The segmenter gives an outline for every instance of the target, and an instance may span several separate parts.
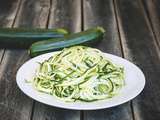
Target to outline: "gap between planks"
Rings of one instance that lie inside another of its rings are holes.
[[[49,28],[50,16],[51,16],[52,4],[52,0],[50,0],[50,4],[49,11],[46,24],[46,28]]]
[[[10,27],[12,28],[14,25],[18,12],[20,8],[20,6],[22,2],[22,0],[19,0],[17,4],[18,4],[16,10],[15,15]],[[0,51],[2,51],[2,55],[0,57],[0,67],[3,60],[5,54],[6,48],[4,48]]]
[[[122,43],[123,43],[122,40],[122,38],[125,39],[124,33],[120,24],[121,24],[121,19],[119,17],[118,9],[117,5],[116,0],[113,0],[114,11],[115,13],[115,17],[117,25],[118,32],[120,43],[121,49],[122,57],[125,58],[124,49],[124,47]],[[134,110],[133,107],[132,100],[129,102],[132,115],[132,120],[135,120]]]
[[[5,49],[2,49],[1,52],[2,53],[0,57],[0,67],[2,62],[2,61],[4,57],[5,51]]]
[[[73,6],[75,2],[76,3],[78,2],[68,1],[69,2],[73,3],[73,5],[69,6],[72,7],[74,8],[72,8],[68,10],[67,8],[69,7],[67,7],[63,8],[62,7],[60,4],[61,3],[61,4],[67,3],[63,1],[62,3],[59,1],[54,0],[56,1],[52,0],[54,1],[50,1],[50,5],[49,12],[51,13],[49,13],[47,22],[46,27],[50,28],[53,27],[66,27],[70,28],[70,31],[74,31],[75,30],[76,32],[80,30],[76,30],[79,29],[81,30],[81,25],[80,27],[72,23],[72,21],[70,21],[70,17],[75,18],[76,18],[76,16],[72,16],[72,14],[70,13],[72,9],[76,8],[74,7]],[[67,113],[69,112],[64,111],[64,113],[65,113],[63,116],[63,110],[60,116],[56,114],[54,118],[54,114],[58,113],[57,112],[53,113],[52,111],[53,110],[49,108],[49,106],[42,105],[41,107],[43,108],[45,113],[41,113],[43,114],[41,115],[45,114],[43,115],[45,116],[40,119],[57,119],[65,117],[65,114],[68,116],[71,116]],[[35,116],[41,112],[42,111],[35,112],[37,108],[38,107],[39,107],[41,103],[35,102],[34,100],[34,104],[32,110],[31,120],[38,119],[39,119],[37,115],[37,117]],[[78,119],[80,119],[80,115],[78,111]],[[57,110],[58,110],[59,113],[61,110],[59,111],[59,108],[54,109]],[[55,10],[57,7],[57,11]],[[58,19],[56,22],[56,18]],[[76,19],[72,19],[73,21]],[[73,116],[75,116],[74,114],[73,112]],[[55,2],[55,4],[52,3]],[[67,9],[65,10],[65,8]],[[78,10],[80,10],[79,8]],[[69,13],[69,17],[68,15]],[[78,23],[77,21],[76,23]],[[80,21],[79,23],[81,23]],[[70,119],[69,117],[68,119]]]
[[[157,54],[159,50],[158,41],[155,34],[153,30],[153,25],[152,27],[151,21],[148,15],[147,14],[147,13],[144,8],[144,6],[141,0],[138,0],[138,4],[141,10],[148,28],[150,33],[151,33],[151,37],[152,36],[154,41],[152,42],[156,45],[155,46],[157,52]],[[125,49],[122,43],[124,43],[126,40],[124,32],[121,25],[122,22],[120,18],[119,19],[119,14],[117,4],[117,0],[113,0],[114,2],[116,17],[117,22],[118,26],[117,28],[118,28],[120,40],[121,42],[121,44],[123,56],[125,59],[126,55],[123,53],[125,53]],[[133,105],[133,101],[131,101],[130,104],[131,109],[133,117],[133,120],[137,119],[135,117],[135,113]]]
[[[81,0],[81,31],[85,30],[84,29],[84,2],[85,1]],[[84,111],[82,109],[80,112],[80,120],[84,120]]]
[[[16,12],[13,22],[11,27],[13,27],[11,28],[15,27],[16,22],[18,18],[18,13],[19,15],[21,7],[23,3],[22,1],[24,0],[19,0],[18,6]],[[35,101],[33,99],[31,110],[30,114],[31,112],[30,116],[30,120],[34,119],[33,118],[34,110],[35,105]],[[51,5],[50,5],[49,12],[47,19],[46,26],[45,24],[45,29],[47,27],[48,29],[49,19],[50,13]],[[50,3],[51,3],[52,0],[50,0]],[[17,26],[16,25],[16,27],[17,27]]]
[[[13,22],[11,27],[13,28],[15,24],[17,16],[18,16],[18,13],[20,9],[21,3],[22,5],[22,0],[19,0],[19,1],[16,12]]]
[[[152,22],[150,16],[149,18],[149,14],[147,14],[147,12],[144,7],[144,5],[142,1],[143,0],[138,0],[138,3],[143,13],[145,19],[148,27],[153,37],[153,39],[155,43],[155,45],[157,45],[156,49],[157,48],[158,48],[157,51],[157,53],[160,49],[160,45],[156,36],[156,34],[153,28]],[[159,50],[158,51],[158,49],[159,49]],[[160,56],[159,55],[159,57],[160,57]]]
[[[142,6],[146,14],[146,18],[147,17],[149,22],[154,36],[156,41],[159,48],[160,49],[159,34],[158,32],[157,34],[157,30],[159,30],[159,29],[155,27],[156,22],[157,23],[156,19],[157,17],[156,13],[157,15],[157,11],[155,11],[155,3],[154,5],[152,0],[144,1],[146,0],[142,1],[144,0],[140,0],[142,4]]]
[[[49,22],[51,14],[52,4],[52,0],[49,0],[50,2],[49,10],[47,18],[47,22],[46,23],[45,28],[49,28]],[[31,111],[30,120],[33,120],[34,116],[33,117],[34,113],[35,105],[36,101],[34,99],[33,102]],[[19,7],[20,9],[20,6]],[[18,15],[18,12],[17,13]]]

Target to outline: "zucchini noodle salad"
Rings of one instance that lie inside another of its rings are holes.
[[[37,90],[54,96],[66,102],[72,102],[79,101],[90,102],[104,99],[111,98],[119,93],[120,89],[124,86],[124,69],[122,66],[114,64],[104,56],[104,53],[97,49],[92,48],[84,46],[73,46],[75,47],[65,48],[61,51],[57,52],[51,57],[47,60],[43,61],[40,65],[39,69],[37,71],[32,83]]]

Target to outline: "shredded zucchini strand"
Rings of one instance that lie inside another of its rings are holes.
[[[114,64],[105,57],[101,51],[89,47],[81,46],[76,46],[74,47],[66,48],[51,57],[40,64],[40,68],[37,73],[36,76],[33,81],[35,88],[40,91],[50,94],[59,98],[65,101],[69,102],[73,101],[73,102],[78,100],[83,101],[90,102],[103,99],[110,98],[119,93],[120,88],[124,85],[124,68],[120,66]]]

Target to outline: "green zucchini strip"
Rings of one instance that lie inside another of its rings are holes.
[[[96,49],[88,47],[82,46],[73,46],[75,47],[66,48],[59,52],[55,54],[47,60],[43,61],[45,62],[40,63],[40,67],[33,81],[33,83],[35,87],[38,91],[44,92],[52,95],[67,102],[83,101],[90,102],[104,99],[111,98],[119,93],[120,89],[124,86],[124,68],[121,66],[114,64],[104,56],[102,52]]]

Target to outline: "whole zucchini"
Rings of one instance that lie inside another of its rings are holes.
[[[32,57],[48,52],[53,51],[64,48],[64,47],[68,47],[81,44],[86,45],[90,45],[91,43],[95,43],[96,41],[101,40],[104,34],[105,30],[101,27],[96,27],[94,28],[88,29],[88,30],[77,33],[76,33],[69,35],[66,36],[62,38],[52,39],[42,41],[34,43],[35,44],[32,44],[29,50],[30,56]]]
[[[3,47],[20,48],[24,48],[28,47],[33,43],[40,40],[44,40],[54,38],[56,38],[65,37],[63,36],[69,33],[64,29],[43,29],[39,28],[37,29],[21,28],[0,28],[0,46]]]

